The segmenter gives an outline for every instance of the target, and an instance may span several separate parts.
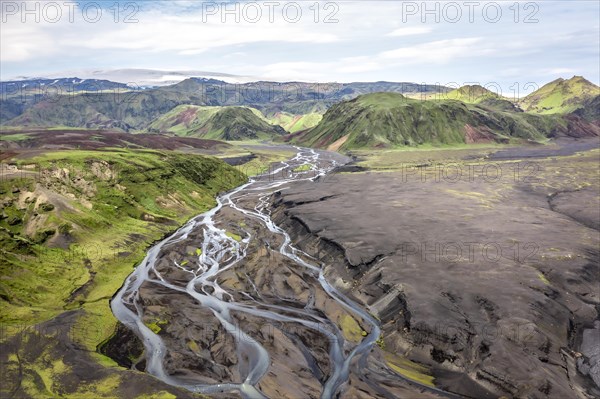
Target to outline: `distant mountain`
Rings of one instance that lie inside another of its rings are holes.
[[[0,124],[18,116],[37,103],[42,102],[48,103],[53,101],[57,101],[58,97],[65,98],[72,97],[76,94],[81,93],[114,93],[133,90],[127,84],[114,82],[106,80],[70,78],[49,79],[43,78],[31,78],[23,80],[5,81],[0,82]]]
[[[86,92],[70,95],[45,95],[38,100],[24,105],[20,114],[8,120],[2,119],[1,123],[8,126],[43,127],[57,126],[102,129],[119,129],[125,131],[130,131],[142,128],[155,118],[182,103],[193,103],[188,94],[174,91],[161,91],[156,88],[146,90],[114,90],[95,92]],[[0,105],[3,109],[7,103],[13,105],[14,98],[0,100]]]
[[[600,95],[600,87],[592,83],[580,76],[575,76],[567,80],[560,78],[549,83],[527,96],[520,101],[520,105],[525,111],[543,114],[570,113],[582,108],[594,98]]]
[[[174,85],[159,89],[166,91],[174,91],[182,93],[192,93],[205,103],[195,105],[247,105],[261,110],[265,109],[272,112],[276,110],[297,114],[324,111],[331,105],[340,101],[354,98],[362,94],[378,92],[419,93],[434,93],[445,88],[435,85],[423,85],[406,82],[374,82],[336,83],[276,82],[261,81],[243,84],[232,84],[213,79],[205,79],[191,78]]]
[[[194,77],[217,79],[231,83],[244,83],[259,80],[258,78],[249,76],[242,76],[225,73],[200,70],[168,70],[137,68],[101,69],[80,69],[57,72],[43,76],[44,79],[54,79],[61,78],[65,76],[77,76],[83,79],[91,79],[106,80],[128,84],[138,87],[157,87],[170,85],[178,83],[186,79]],[[17,77],[13,80],[30,80],[30,77]]]
[[[266,139],[271,140],[287,132],[280,126],[270,124],[258,110],[245,107],[232,107],[181,105],[153,121],[147,129],[152,132],[169,132],[184,136],[192,136],[210,139],[227,140]]]
[[[65,94],[75,92],[90,91],[95,92],[118,89],[131,89],[131,87],[124,83],[119,83],[107,80],[91,79],[82,79],[76,78],[61,78],[57,79],[35,78],[31,78],[23,80],[6,81],[0,82],[0,94],[7,96],[19,95],[28,93],[33,95],[33,91],[38,91],[40,95],[47,94]]]
[[[483,142],[509,142],[515,140],[531,140],[538,141],[563,134],[567,135],[586,136],[600,135],[600,128],[577,118],[572,120],[558,116],[545,116],[525,113],[497,111],[475,104],[468,104],[454,100],[422,101],[411,99],[396,93],[376,93],[361,96],[349,101],[342,102],[330,108],[317,126],[309,130],[288,136],[286,140],[306,146],[334,149],[379,148],[420,145],[425,143],[448,144]]]
[[[190,78],[174,85],[140,91],[131,91],[126,94],[116,93],[86,93],[75,95],[41,98],[37,101],[25,104],[16,104],[8,99],[0,99],[0,105],[10,110],[1,116],[0,122],[12,126],[52,126],[85,127],[100,128],[106,126],[117,127],[127,131],[145,129],[152,120],[181,104],[221,106],[230,105],[256,107],[267,115],[282,112],[298,115],[313,113],[321,113],[337,102],[370,92],[383,91],[410,93],[420,92],[433,93],[440,90],[440,86],[409,83],[376,82],[372,83],[323,84],[296,82],[279,83],[275,82],[257,82],[241,84],[233,84],[214,79],[198,78]]]

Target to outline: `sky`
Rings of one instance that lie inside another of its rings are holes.
[[[28,2],[3,0],[1,4],[0,78],[5,81],[18,77],[81,77],[108,76],[134,83],[153,79],[157,84],[183,78],[186,73],[176,74],[168,71],[186,71],[208,75],[212,72],[239,76],[240,81],[260,80],[326,82],[376,81],[400,81],[458,86],[477,83],[508,95],[527,93],[554,79],[582,75],[596,84],[600,83],[600,1],[539,1],[535,2],[443,1],[294,1],[205,2],[201,1],[33,1]],[[118,75],[109,72],[131,68],[160,70],[150,78],[141,71]]]

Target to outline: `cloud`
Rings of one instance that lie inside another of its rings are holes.
[[[393,50],[385,51],[379,54],[379,58],[391,60],[400,60],[411,63],[421,63],[425,62],[432,63],[446,63],[455,58],[462,57],[471,57],[483,51],[489,53],[493,50],[482,50],[478,45],[483,42],[483,38],[474,37],[472,38],[463,38],[451,39],[427,42],[411,46],[399,48]]]
[[[496,24],[487,23],[477,12],[475,23],[469,23],[465,13],[460,23],[433,23],[433,17],[422,23],[416,15],[412,26],[402,22],[402,2],[376,1],[353,1],[335,2],[336,7],[325,9],[322,1],[317,13],[314,2],[294,2],[302,6],[302,19],[295,24],[282,19],[283,2],[279,2],[274,21],[270,22],[263,7],[263,16],[257,23],[241,20],[237,24],[231,17],[224,24],[218,14],[203,22],[201,1],[139,1],[140,8],[135,17],[140,22],[129,24],[113,22],[112,2],[103,3],[103,18],[95,24],[81,19],[82,9],[77,7],[74,23],[64,17],[57,23],[35,22],[30,18],[23,24],[19,14],[2,23],[1,72],[3,78],[15,76],[42,76],[54,71],[135,68],[149,68],[171,71],[181,70],[222,72],[247,77],[282,80],[360,81],[371,80],[432,81],[488,81],[498,79],[523,82],[536,81],[540,83],[550,75],[573,74],[572,68],[591,79],[598,75],[598,4],[594,2],[579,2],[577,8],[558,2],[545,2],[539,6],[543,16],[537,24],[515,23],[510,7],[512,3],[502,3],[504,17]],[[252,3],[227,1],[227,7]],[[338,23],[324,23],[331,15]],[[226,2],[209,2],[221,5]]]
[[[360,73],[381,70],[384,66],[382,63],[372,59],[369,57],[357,57],[355,58],[348,58],[344,60],[340,63],[336,69],[340,74],[353,73]]]
[[[162,52],[175,51],[183,55],[195,55],[215,48],[256,43],[332,43],[339,40],[335,34],[312,31],[308,30],[304,25],[285,26],[282,30],[282,23],[273,23],[255,24],[243,22],[235,24],[207,23],[199,23],[199,16],[191,16],[181,17],[158,15],[152,15],[147,18],[144,23],[127,25],[112,30],[103,35],[91,38],[81,38],[77,45],[97,49],[118,49],[135,50],[151,52]]]
[[[432,27],[424,26],[420,26],[416,27],[410,27],[400,28],[393,31],[387,34],[387,36],[397,37],[417,35],[427,34],[433,31]]]
[[[484,39],[475,37],[476,38],[461,38],[427,42],[378,53],[374,55],[366,56],[346,57],[330,62],[290,62],[270,64],[260,72],[273,79],[294,79],[294,76],[301,76],[314,80],[326,75],[332,71],[341,76],[348,74],[355,74],[375,71],[404,66],[410,64],[425,65],[447,63],[456,58],[477,56],[481,54],[490,54],[495,51],[490,49],[477,49],[477,45],[481,43]]]
[[[302,80],[313,81],[322,81],[328,75],[324,72],[328,71],[335,66],[335,63],[327,62],[282,62],[267,65],[261,69],[261,75],[271,80],[282,81],[291,81],[298,80],[297,76],[303,76]]]
[[[185,69],[158,70],[154,69],[132,68],[127,69],[81,69],[57,71],[43,76],[47,78],[76,77],[84,79],[103,79],[118,82],[134,84],[140,86],[158,86],[176,83],[191,77],[200,77],[217,79],[232,83],[244,83],[259,80],[258,77],[234,75],[217,72]]]
[[[37,57],[49,56],[55,54],[59,51],[52,39],[52,36],[47,34],[42,25],[38,24],[14,24],[2,23],[2,43],[0,47],[0,58],[3,63],[8,62],[21,62],[33,59]]]
[[[564,75],[575,74],[577,70],[570,68],[549,68],[547,69],[543,69],[539,72],[544,75]]]
[[[308,13],[297,23],[290,23],[289,18],[280,16],[271,23],[266,15],[255,23],[243,18],[236,24],[235,16],[229,17],[229,22],[223,23],[218,16],[207,20],[203,18],[202,9],[198,7],[187,9],[185,13],[180,12],[182,8],[196,4],[198,2],[180,2],[174,5],[163,3],[161,9],[154,4],[146,9],[140,9],[135,15],[136,23],[115,23],[113,11],[105,9],[99,22],[91,23],[82,18],[82,9],[76,8],[74,12],[63,6],[62,18],[53,24],[42,18],[37,24],[32,16],[22,24],[20,14],[8,16],[2,27],[2,62],[22,62],[46,55],[71,54],[74,50],[131,51],[153,53],[168,52],[188,56],[201,54],[212,49],[261,43],[283,43],[330,44],[340,40],[335,31],[335,26],[323,24],[316,26]],[[74,21],[69,21],[68,14],[74,14]]]

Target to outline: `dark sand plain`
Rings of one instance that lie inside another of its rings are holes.
[[[462,160],[451,150],[446,162],[443,151],[409,153],[411,162],[403,162],[403,152],[393,154],[396,164],[388,159],[384,173],[348,167],[315,182],[301,182],[274,195],[274,220],[286,228],[300,247],[323,262],[329,278],[381,320],[384,351],[429,366],[439,388],[470,397],[597,397],[600,393],[600,369],[593,343],[593,327],[600,314],[599,248],[600,244],[599,158],[598,139],[589,141],[560,143],[545,147],[518,148],[462,154]],[[367,156],[360,164],[370,164]]]

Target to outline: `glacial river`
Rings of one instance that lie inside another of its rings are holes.
[[[226,381],[216,384],[197,384],[170,374],[165,370],[165,356],[171,350],[165,341],[142,321],[146,308],[140,297],[140,288],[145,283],[160,285],[162,291],[168,290],[190,296],[198,306],[209,310],[226,331],[243,331],[232,314],[245,314],[271,322],[295,323],[326,336],[328,340],[329,371],[321,383],[321,398],[336,397],[348,381],[351,367],[365,367],[366,360],[380,334],[380,327],[376,319],[329,283],[323,274],[323,265],[293,246],[289,235],[271,220],[269,200],[273,193],[297,182],[322,178],[336,166],[336,161],[323,159],[321,154],[311,149],[298,149],[297,155],[289,161],[280,163],[269,173],[252,178],[245,184],[217,198],[217,207],[194,218],[172,235],[152,247],[143,261],[126,280],[123,286],[111,302],[112,311],[119,321],[132,330],[144,342],[147,372],[169,384],[205,394],[236,392],[245,398],[263,398],[268,397],[256,386],[271,368],[271,353],[250,334],[235,334],[236,353],[239,360],[241,381]],[[226,208],[238,213],[241,218],[255,220],[265,229],[280,238],[276,247],[269,249],[292,261],[294,266],[314,276],[323,291],[349,314],[357,320],[368,333],[358,342],[351,343],[345,340],[336,320],[330,320],[322,313],[310,312],[310,303],[303,307],[261,303],[260,297],[244,293],[251,301],[234,301],[234,295],[216,281],[222,273],[243,263],[248,247],[254,238],[250,235],[236,239],[217,226],[221,213]],[[203,231],[196,263],[183,265],[174,261],[171,267],[180,269],[190,276],[187,283],[172,281],[157,269],[156,265],[162,254],[186,239],[190,233],[199,230]],[[242,197],[245,204],[252,203],[254,207],[246,208],[240,204]],[[257,200],[247,202],[249,196]]]

